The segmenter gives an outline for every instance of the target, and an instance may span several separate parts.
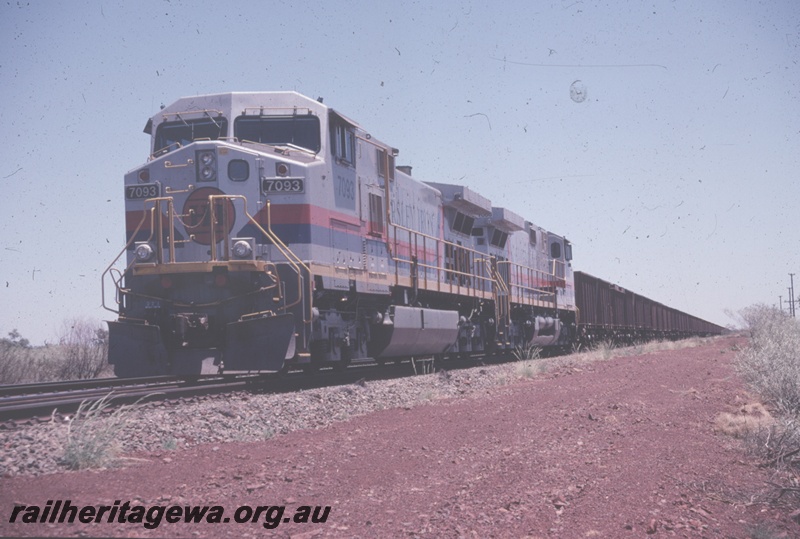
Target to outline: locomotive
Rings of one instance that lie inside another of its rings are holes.
[[[109,323],[109,361],[118,377],[279,371],[411,358],[465,357],[490,354],[527,346],[566,347],[580,338],[597,338],[599,328],[609,327],[600,308],[590,326],[580,327],[570,242],[505,208],[493,206],[490,200],[466,186],[416,180],[407,166],[395,166],[399,152],[335,109],[295,92],[234,92],[183,98],[159,111],[143,129],[151,137],[149,161],[125,174],[126,246],[103,274],[103,305],[119,315]],[[113,307],[105,290],[113,284]],[[115,266],[124,256],[125,268]]]

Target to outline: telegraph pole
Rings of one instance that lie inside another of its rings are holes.
[[[789,273],[790,277],[790,313],[793,318],[795,317],[795,304],[793,284],[793,279],[794,273]]]
[[[782,305],[782,296],[779,295],[779,303],[778,303],[780,311],[783,312]]]

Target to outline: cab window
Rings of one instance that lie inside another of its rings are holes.
[[[320,151],[321,143],[319,117],[312,115],[292,115],[290,116],[239,116],[234,122],[234,135],[238,140],[271,145],[284,145],[289,144],[310,150],[315,153]]]
[[[164,122],[157,127],[154,148],[156,154],[161,154],[189,144],[197,140],[215,140],[227,136],[228,123],[226,118],[219,117],[213,118],[208,117],[204,118]]]
[[[332,146],[332,153],[335,159],[341,164],[355,166],[355,132],[353,128],[344,122],[332,122],[331,134]]]

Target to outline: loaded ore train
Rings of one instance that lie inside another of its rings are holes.
[[[412,177],[410,167],[396,166],[397,149],[385,143],[351,119],[321,102],[293,92],[218,93],[184,98],[162,109],[146,123],[145,131],[151,138],[150,159],[125,175],[126,246],[103,274],[103,304],[119,316],[109,323],[109,360],[118,376],[252,372],[339,367],[362,361],[389,361],[406,358],[468,357],[512,350],[520,346],[565,347],[598,339],[632,340],[718,334],[722,328],[572,269],[572,245],[565,237],[545,229],[463,185],[419,181]],[[116,264],[125,257],[124,270]]]

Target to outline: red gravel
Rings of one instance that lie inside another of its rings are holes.
[[[0,535],[56,535],[194,537],[441,537],[738,537],[800,537],[800,526],[788,518],[791,508],[766,505],[769,471],[759,467],[738,441],[714,431],[714,417],[721,412],[734,412],[752,400],[732,369],[734,339],[717,339],[708,345],[566,368],[495,390],[483,396],[375,413],[319,430],[297,432],[258,443],[230,443],[155,454],[125,469],[0,479]],[[144,505],[222,505],[230,518],[238,506],[286,504],[288,516],[300,505],[331,505],[327,523],[282,524],[270,532],[258,524],[162,524],[153,531],[136,524],[9,524],[14,503],[43,505],[50,499],[70,499],[73,505],[112,505],[116,499]]]

